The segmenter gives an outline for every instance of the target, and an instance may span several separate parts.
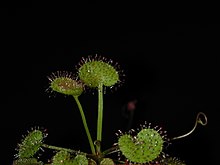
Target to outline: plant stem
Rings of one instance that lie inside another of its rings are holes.
[[[96,155],[92,154],[88,154],[84,152],[78,151],[71,149],[60,147],[50,145],[46,144],[42,144],[42,147],[54,150],[62,151],[66,151],[72,153],[78,154],[79,153],[84,154],[88,157],[95,160],[97,159]]]
[[[99,84],[98,89],[98,112],[97,127],[97,140],[101,142],[102,138],[102,130],[103,114],[103,85],[101,84]]]
[[[115,146],[114,146],[102,152],[103,155],[105,156],[119,151],[119,146],[117,145]]]
[[[89,141],[90,147],[93,155],[94,153],[95,155],[95,149],[92,138],[91,139],[91,134],[90,134],[88,126],[86,120],[83,110],[83,109],[79,100],[77,96],[73,96],[78,106],[82,119],[85,130]]]
[[[76,153],[79,152],[71,149],[70,149],[59,147],[45,144],[41,144],[43,145],[41,146],[46,148],[62,151],[60,150],[65,151],[67,151],[72,153]]]

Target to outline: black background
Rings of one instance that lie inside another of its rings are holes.
[[[3,152],[4,164],[11,164],[15,149],[21,138],[32,127],[38,126],[46,128],[49,134],[46,140],[48,144],[78,149],[83,148],[88,151],[87,140],[78,110],[72,98],[61,96],[51,97],[45,91],[49,86],[48,76],[53,72],[60,70],[74,71],[75,67],[82,57],[98,54],[119,63],[125,74],[125,84],[115,92],[106,93],[104,100],[103,147],[107,148],[116,142],[115,132],[119,129],[123,130],[125,124],[121,112],[122,107],[133,98],[138,98],[138,107],[135,113],[135,126],[146,121],[162,126],[168,133],[170,137],[181,135],[191,130],[195,122],[196,114],[201,111],[207,115],[208,125],[203,128],[200,124],[195,132],[186,138],[173,142],[168,151],[172,155],[186,161],[186,164],[216,164],[219,144],[217,140],[218,127],[219,93],[219,66],[217,58],[219,54],[219,24],[156,24],[148,23],[142,20],[140,24],[132,22],[122,14],[120,18],[116,16],[119,21],[115,23],[111,14],[99,18],[100,13],[84,9],[77,16],[73,9],[50,9],[44,10],[36,8],[18,8],[10,9],[1,9],[2,20],[1,25],[3,27],[1,40],[1,89],[2,93],[1,116],[1,137],[4,148]],[[82,103],[85,107],[85,113],[93,136],[96,136],[96,97],[90,93],[80,96]],[[144,23],[148,25],[143,27]]]

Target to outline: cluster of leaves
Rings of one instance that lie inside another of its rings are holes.
[[[91,153],[84,153],[82,150],[78,151],[70,149],[53,146],[44,143],[44,139],[46,138],[47,134],[43,131],[39,129],[33,129],[28,133],[17,147],[18,152],[15,157],[14,165],[44,165],[48,164],[57,165],[104,165],[127,164],[146,164],[151,165],[155,164],[160,165],[185,165],[185,162],[173,157],[171,157],[164,152],[164,144],[170,140],[167,136],[166,131],[163,131],[161,127],[152,127],[148,124],[142,125],[140,129],[134,130],[133,129],[127,132],[120,132],[116,133],[118,136],[118,141],[112,146],[109,149],[102,151],[101,147],[102,145],[102,133],[103,111],[103,98],[106,88],[112,89],[112,87],[120,86],[123,82],[123,72],[117,63],[113,64],[113,61],[97,55],[93,57],[91,56],[83,58],[77,66],[77,75],[66,71],[58,71],[52,74],[48,78],[50,82],[49,88],[51,92],[59,93],[73,97],[77,103],[89,143],[91,149]],[[95,141],[92,139],[83,109],[78,97],[87,89],[86,87],[97,90],[98,94],[98,105],[97,136]],[[42,152],[44,147],[56,151],[52,157],[53,158],[48,158],[49,162],[43,162],[38,159],[37,154],[40,149]],[[111,158],[111,154],[116,153],[120,156],[116,159]]]

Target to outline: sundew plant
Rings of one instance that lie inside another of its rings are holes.
[[[169,135],[163,127],[159,126],[153,126],[153,123],[146,122],[141,124],[139,128],[134,129],[124,132],[118,130],[115,134],[117,141],[108,148],[103,150],[102,146],[103,118],[104,111],[103,106],[105,102],[104,97],[107,88],[111,89],[120,87],[124,82],[123,78],[125,75],[118,63],[116,63],[111,60],[101,56],[96,55],[92,56],[83,57],[76,67],[76,73],[69,71],[59,71],[51,73],[51,75],[47,76],[49,81],[48,89],[49,91],[73,97],[78,107],[79,113],[81,118],[91,151],[88,153],[81,148],[77,150],[60,146],[53,146],[44,142],[47,137],[47,132],[43,129],[37,128],[33,128],[27,132],[18,145],[16,149],[16,153],[13,162],[14,165],[114,165],[118,164],[125,165],[133,164],[162,165],[186,165],[185,161],[172,155],[167,154],[167,151],[173,140],[177,140],[185,137],[191,134],[196,128],[198,124],[205,126],[207,123],[207,117],[203,112],[199,112],[196,117],[195,125],[188,133],[175,137],[169,137]],[[90,129],[87,123],[86,114],[80,101],[80,97],[85,91],[91,89],[97,92],[97,107],[91,107],[97,110],[96,129],[96,137],[92,137],[90,133]],[[41,156],[45,154],[44,149],[54,150],[53,155],[48,155],[47,161],[42,161]]]

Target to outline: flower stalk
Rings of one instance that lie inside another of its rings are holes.
[[[92,138],[91,137],[91,136],[87,123],[84,113],[82,106],[78,98],[78,96],[73,96],[76,102],[80,112],[83,124],[87,135],[91,150],[92,154],[95,154],[95,149]]]
[[[102,132],[103,116],[103,86],[101,83],[98,87],[98,112],[97,127],[97,141],[98,139],[101,143],[102,139]]]

